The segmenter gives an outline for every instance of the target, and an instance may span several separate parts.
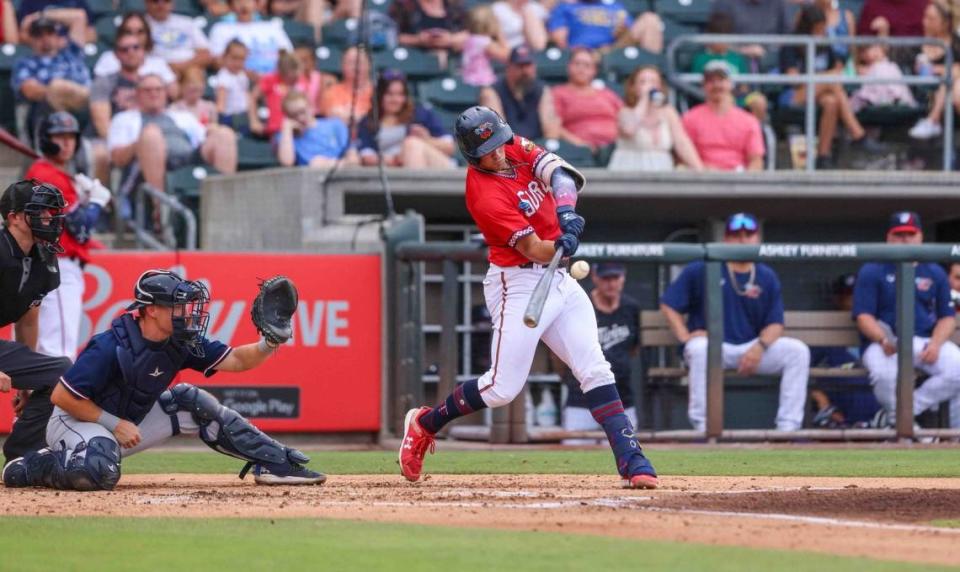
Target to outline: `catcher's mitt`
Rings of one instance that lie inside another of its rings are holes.
[[[259,291],[253,303],[251,310],[251,318],[258,332],[271,344],[277,345],[285,343],[292,335],[292,327],[291,318],[297,307],[298,301],[298,292],[293,282],[289,278],[280,275],[261,282]]]

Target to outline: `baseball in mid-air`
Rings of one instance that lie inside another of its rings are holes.
[[[571,265],[570,270],[570,274],[574,279],[579,280],[583,279],[589,274],[590,270],[590,266],[586,261],[582,260],[578,260]]]

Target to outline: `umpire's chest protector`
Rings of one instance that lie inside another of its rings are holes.
[[[121,374],[115,384],[115,388],[102,398],[101,407],[136,424],[140,423],[150,410],[159,396],[170,384],[181,368],[188,355],[186,349],[171,341],[158,348],[151,347],[150,343],[144,339],[138,326],[130,314],[125,314],[112,322],[112,330],[118,342],[116,352]]]

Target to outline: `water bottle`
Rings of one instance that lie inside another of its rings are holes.
[[[929,77],[934,75],[933,67],[928,56],[924,53],[919,53],[916,58],[916,64],[918,75],[924,77]]]
[[[544,387],[541,393],[540,403],[536,406],[536,420],[538,425],[544,427],[551,427],[557,425],[558,411],[556,403],[549,387]]]
[[[660,107],[664,105],[666,101],[665,94],[660,90],[655,88],[650,90],[649,95],[649,99],[654,107]]]

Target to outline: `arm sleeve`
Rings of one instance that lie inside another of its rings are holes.
[[[90,94],[90,102],[100,102],[109,101],[111,91],[112,91],[110,79],[106,77],[97,77],[93,83]]]
[[[216,368],[232,351],[231,347],[216,340],[211,340],[204,338],[202,342],[204,353],[204,357],[189,356],[184,363],[184,368],[202,372],[205,377],[210,377],[216,373]]]
[[[124,147],[132,144],[137,141],[140,129],[139,121],[135,121],[133,117],[129,116],[126,111],[117,115],[111,120],[108,132],[107,141],[107,147],[109,151],[119,147]]]
[[[784,307],[780,281],[776,274],[770,271],[770,281],[768,295],[768,307],[762,326],[763,328],[772,324],[784,324]]]
[[[956,314],[951,302],[950,289],[949,283],[946,276],[938,272],[936,276],[936,310],[938,319],[955,316]]]
[[[513,248],[521,238],[533,234],[534,230],[527,219],[523,217],[517,207],[508,204],[505,200],[494,196],[481,201],[474,213],[479,228],[489,244],[509,247]]]
[[[359,123],[357,129],[358,150],[362,154],[376,153],[377,149],[375,138],[369,127],[368,117],[364,117]]]
[[[671,283],[664,292],[661,298],[661,303],[682,314],[687,313],[690,307],[693,274],[692,276],[693,268],[688,264],[674,282]]]
[[[209,48],[209,43],[201,25],[199,25],[195,20],[192,37],[193,49],[196,50]]]
[[[451,135],[443,126],[437,114],[429,109],[418,107],[416,115],[416,122],[421,124],[426,127],[432,136],[437,138],[444,137],[451,137]]]
[[[869,266],[864,266],[859,270],[854,287],[853,299],[852,316],[854,320],[861,314],[867,314],[876,317],[878,313],[879,283],[876,273],[871,271]]]
[[[89,399],[99,393],[101,389],[107,385],[113,374],[116,359],[113,347],[108,344],[101,344],[95,336],[80,354],[71,368],[62,376],[61,380],[70,393],[81,399]]]

